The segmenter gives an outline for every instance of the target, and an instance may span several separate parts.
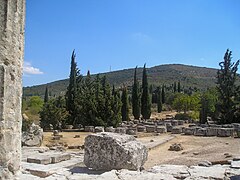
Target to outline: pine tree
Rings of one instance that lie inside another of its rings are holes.
[[[141,106],[141,113],[144,119],[149,119],[151,115],[151,104],[150,100],[149,91],[147,75],[146,68],[146,64],[144,64],[143,72],[142,85],[142,89]]]
[[[122,93],[122,99],[121,97],[122,105],[121,113],[122,115],[122,121],[129,121],[129,106],[128,102],[129,104],[128,97],[127,89],[128,88],[124,87]]]
[[[161,113],[162,109],[162,98],[161,89],[159,86],[157,89],[157,103],[158,113]]]
[[[46,103],[50,100],[49,99],[48,87],[46,86],[44,99],[44,103]]]
[[[137,74],[137,67],[135,68],[134,77],[134,81],[132,89],[132,105],[133,115],[135,119],[139,119],[140,117],[140,92],[139,83],[137,79],[136,72]]]
[[[161,95],[162,95],[162,104],[166,103],[165,102],[165,87],[163,83]]]
[[[66,97],[66,108],[70,114],[69,119],[67,122],[69,124],[74,124],[76,119],[76,102],[77,86],[77,82],[78,72],[77,65],[75,60],[76,56],[75,51],[72,52],[71,63],[71,68],[70,73],[69,84],[67,88]]]
[[[217,89],[219,93],[219,101],[216,109],[218,113],[218,120],[220,124],[223,124],[230,123],[234,122],[235,117],[234,116],[238,109],[237,106],[236,98],[238,94],[239,88],[240,87],[236,85],[237,69],[238,71],[239,60],[235,63],[231,63],[232,56],[231,58],[232,52],[227,49],[227,50],[224,56],[224,60],[223,61],[219,63],[220,69],[217,73]]]
[[[179,94],[181,91],[181,85],[179,80],[178,82],[178,85],[177,88]]]

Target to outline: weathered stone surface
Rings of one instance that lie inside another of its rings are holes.
[[[51,157],[49,156],[43,155],[39,155],[34,157],[29,157],[27,158],[27,162],[31,163],[42,164],[46,164],[44,165],[49,164],[51,163]]]
[[[95,131],[96,133],[100,132],[104,132],[104,127],[102,126],[97,126],[95,127]]]
[[[22,140],[22,145],[25,146],[30,146],[28,147],[37,146],[41,146],[43,139],[43,129],[39,127],[41,126],[36,125],[33,123],[30,127],[29,131],[27,132],[23,132],[22,135],[21,142]]]
[[[94,126],[85,126],[84,131],[87,132],[94,132],[95,130]]]
[[[173,124],[169,123],[164,124],[166,125],[167,132],[171,132],[172,130],[172,125]]]
[[[232,161],[231,164],[231,168],[233,168],[240,169],[240,161]]]
[[[182,132],[182,127],[173,127],[172,130],[172,134],[181,134]]]
[[[218,132],[217,136],[222,137],[228,137],[233,136],[234,132],[234,129],[232,128],[218,128]]]
[[[157,126],[156,131],[159,133],[166,133],[166,127],[164,126]]]
[[[110,127],[106,127],[105,130],[107,132],[115,132],[115,127],[114,129],[111,125]]]
[[[146,127],[144,126],[137,126],[137,131],[140,132],[145,132],[146,131]]]
[[[131,128],[127,129],[126,133],[130,135],[136,135],[137,133],[137,132],[136,128]]]
[[[146,147],[141,143],[137,141],[133,136],[125,135],[121,135],[113,133],[99,133],[97,134],[88,135],[85,139],[85,147],[84,162],[87,167],[100,170],[123,169],[138,170],[144,164],[147,159],[148,152]]]
[[[214,127],[207,127],[206,130],[206,136],[217,136],[218,133],[218,129]]]
[[[199,128],[198,130],[197,128],[194,135],[197,136],[206,136],[206,130],[207,132],[206,128]]]
[[[178,120],[172,120],[171,122],[172,126],[178,126]]]
[[[21,112],[22,82],[22,71],[24,48],[24,35],[25,13],[25,0],[0,0],[0,179],[14,179],[15,174],[19,171],[20,167],[21,147],[21,126],[22,116]]]
[[[204,160],[206,161],[202,161],[198,163],[198,166],[210,167],[212,164],[210,161]]]
[[[151,125],[147,125],[146,127],[146,131],[147,133],[151,133],[155,132],[155,126]]]
[[[51,155],[51,163],[54,163],[52,164],[57,163],[58,163],[62,161],[65,161],[71,159],[71,155],[68,153],[62,153],[64,154],[60,153],[59,154],[55,154]]]
[[[190,128],[185,128],[184,130],[184,134],[187,135],[194,135],[196,128],[194,127],[188,127]]]
[[[118,127],[116,128],[115,129],[115,133],[124,134],[126,134],[126,128],[124,127]]]

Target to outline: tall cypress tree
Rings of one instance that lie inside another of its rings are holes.
[[[232,52],[227,49],[227,50],[224,56],[224,60],[223,61],[219,63],[220,69],[217,73],[217,89],[219,93],[219,101],[217,105],[216,109],[218,113],[218,119],[220,124],[223,124],[230,123],[234,122],[235,117],[234,116],[238,109],[237,106],[236,97],[238,96],[239,86],[236,85],[237,69],[238,71],[239,60],[235,63],[231,63],[232,56],[231,58]]]
[[[122,93],[122,97],[121,99],[122,103],[122,107],[121,111],[122,115],[122,121],[129,121],[129,105],[128,96],[127,89],[128,88],[124,87]]]
[[[157,89],[157,103],[158,113],[161,113],[162,109],[162,98],[161,89],[159,86]]]
[[[178,88],[177,89],[179,94],[181,91],[181,85],[179,80],[178,82]]]
[[[165,102],[165,87],[163,83],[161,95],[162,95],[162,104],[166,103]]]
[[[70,116],[67,122],[69,124],[73,124],[75,122],[76,112],[76,102],[77,86],[77,82],[78,72],[77,65],[75,60],[76,56],[75,51],[72,52],[71,61],[70,76],[69,80],[69,84],[67,88],[66,97],[66,108],[68,111]]]
[[[135,119],[139,119],[140,117],[140,92],[139,83],[137,79],[136,72],[137,74],[137,67],[135,68],[134,77],[134,81],[132,89],[132,105],[133,115]]]
[[[178,92],[177,91],[177,86],[175,81],[173,87],[174,85],[173,89],[174,87],[174,93]]]
[[[49,96],[48,87],[46,86],[44,98],[44,103],[47,103],[49,100]]]
[[[146,68],[146,64],[144,64],[143,72],[142,85],[142,89],[141,106],[141,113],[144,119],[149,119],[151,115],[151,104],[150,100],[149,91],[147,75]]]

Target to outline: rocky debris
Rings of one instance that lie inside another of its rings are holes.
[[[22,133],[22,137],[21,142],[22,140],[22,146],[27,146],[31,147],[36,146],[41,146],[43,139],[43,129],[39,127],[41,126],[36,125],[33,123],[30,127],[29,131],[23,132]]]
[[[184,125],[184,120],[178,120],[178,125],[181,125],[179,126]]]
[[[179,151],[183,150],[183,148],[181,144],[179,143],[175,143],[171,145],[168,150],[173,151]]]
[[[143,165],[147,159],[148,153],[147,149],[142,143],[137,141],[133,136],[125,135],[120,135],[113,133],[98,133],[96,134],[88,135],[85,139],[84,148],[85,146],[84,162],[87,167],[97,170],[105,170],[120,169],[139,170]]]
[[[126,128],[124,127],[118,127],[116,128],[115,129],[115,133],[124,134],[126,134]]]
[[[206,128],[199,128],[198,130],[197,128],[194,135],[197,136],[206,136]]]
[[[137,134],[137,130],[134,128],[130,128],[132,129],[127,129],[126,133],[129,135],[136,135]]]
[[[213,127],[207,127],[206,130],[206,136],[217,136],[218,132],[218,129]]]
[[[198,167],[199,166],[209,167],[213,165],[212,164],[210,161],[204,160],[206,161],[202,161],[198,163]]]
[[[171,123],[172,126],[178,126],[178,120],[172,120]]]
[[[190,128],[185,128],[183,132],[185,135],[194,135],[194,133],[196,129],[195,127],[188,127]]]
[[[233,136],[234,132],[234,129],[232,128],[220,128],[219,127],[217,136],[222,137],[228,137]]]
[[[173,124],[169,123],[164,124],[166,125],[167,132],[171,132],[172,130],[172,125]]]
[[[175,134],[181,134],[182,132],[182,127],[173,127],[172,130],[172,132],[170,133]]]
[[[75,135],[74,138],[80,138],[80,135]]]

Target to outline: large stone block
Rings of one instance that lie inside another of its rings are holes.
[[[207,132],[206,128],[200,128],[196,129],[196,130],[194,135],[197,136],[206,136],[206,130]]]
[[[184,129],[183,133],[186,135],[194,135],[196,128],[194,127],[190,127],[188,128],[184,128]]]
[[[146,131],[146,127],[144,126],[137,126],[137,131],[140,132],[145,132]]]
[[[218,129],[213,127],[209,127],[207,128],[206,129],[206,136],[217,136],[218,132]]]
[[[172,125],[173,124],[169,123],[164,124],[166,125],[167,132],[171,132],[172,130]]]
[[[155,132],[155,125],[153,126],[154,125],[149,125],[147,126],[146,127],[146,131],[147,133],[151,133]]]
[[[172,130],[172,134],[181,134],[182,132],[182,127],[173,127]]]
[[[159,133],[166,133],[167,131],[165,126],[157,126],[156,131]]]
[[[222,137],[228,137],[233,136],[234,132],[234,128],[218,128],[218,132],[217,136]]]
[[[84,131],[87,132],[95,132],[95,130],[94,126],[85,126]]]
[[[144,164],[147,159],[148,153],[147,148],[143,144],[139,142],[132,136],[127,135],[123,134],[121,135],[113,133],[99,133],[88,135],[85,139],[84,148],[85,146],[84,162],[87,167],[97,170],[105,170],[120,169],[139,170]]]

